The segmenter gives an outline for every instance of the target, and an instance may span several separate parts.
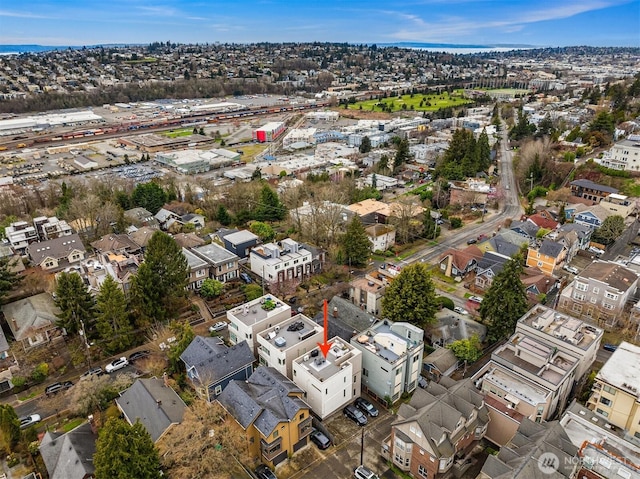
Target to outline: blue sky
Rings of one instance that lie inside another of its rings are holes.
[[[106,43],[149,43],[155,41],[190,43],[234,42],[238,43],[311,41],[362,43],[416,42],[468,44],[529,44],[541,46],[591,45],[596,46],[640,46],[640,0],[314,0],[188,0],[163,2],[147,0],[0,0],[0,44],[87,45]]]

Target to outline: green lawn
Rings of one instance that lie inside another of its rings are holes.
[[[448,92],[426,95],[421,94],[411,95],[404,95],[400,97],[394,97],[362,101],[349,105],[349,109],[375,111],[384,111],[384,105],[390,106],[393,111],[435,111],[446,108],[459,106],[470,103],[472,101],[464,98],[462,90],[455,90],[450,96]]]
[[[67,422],[60,427],[61,430],[65,433],[66,433],[74,429],[85,422],[85,418],[76,418]]]
[[[180,137],[189,136],[193,134],[193,129],[188,128],[184,128],[186,129],[173,130],[161,132],[161,134],[170,138],[175,138]]]

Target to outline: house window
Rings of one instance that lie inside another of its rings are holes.
[[[301,413],[299,417],[299,420],[303,420],[305,416],[304,413]]]
[[[612,401],[609,399],[605,397],[601,397],[599,402],[605,405],[605,406],[609,407],[612,405]]]
[[[613,388],[609,386],[605,385],[603,388],[603,391],[609,394],[614,395],[615,395],[617,391]]]
[[[581,301],[585,299],[585,295],[574,292],[573,298]]]
[[[587,291],[588,289],[588,285],[583,283],[577,282],[576,281],[575,288],[576,290],[581,291]]]
[[[609,293],[611,292],[606,292],[605,294],[605,298],[607,299],[616,300],[618,299],[618,295],[617,294]]]
[[[612,310],[614,309],[614,305],[604,302],[603,303],[603,307],[608,310]]]
[[[227,269],[233,269],[234,267],[234,262],[228,262],[227,265]]]
[[[277,430],[276,429],[273,433],[273,437],[274,439],[279,437],[279,431]]]
[[[594,287],[592,291],[593,291],[594,294],[598,294],[599,293],[599,289],[598,287]]]
[[[596,411],[597,413],[603,415],[601,416],[607,417],[609,416],[608,412],[605,411],[599,408],[597,408]]]

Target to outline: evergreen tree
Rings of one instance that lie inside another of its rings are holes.
[[[260,167],[256,166],[256,167],[253,172],[251,177],[251,181],[260,180],[262,179],[262,175]]]
[[[364,136],[359,147],[359,151],[360,153],[365,154],[371,151],[372,147],[370,138],[368,136]]]
[[[260,202],[255,210],[255,219],[262,221],[276,221],[284,219],[286,213],[286,209],[280,200],[276,191],[272,189],[269,185],[265,184],[261,191],[260,198]]]
[[[476,155],[478,163],[477,166],[477,171],[487,171],[490,165],[491,161],[491,148],[489,144],[488,136],[485,129],[483,129],[476,143],[476,149],[477,153]]]
[[[436,222],[436,220],[432,217],[430,209],[425,209],[424,213],[423,224],[423,236],[428,239],[434,240],[439,236],[441,231],[440,226]]]
[[[193,330],[188,322],[184,321],[172,321],[169,327],[176,339],[172,344],[168,352],[170,370],[174,372],[184,372],[184,364],[180,358],[181,355],[193,340],[195,337]]]
[[[95,479],[161,479],[160,464],[158,452],[149,434],[141,423],[137,422],[132,426],[122,419],[116,418],[109,418],[100,432],[96,444],[96,451],[93,458],[95,467]]]
[[[94,308],[95,304],[93,298],[79,274],[62,272],[57,278],[56,283],[56,293],[55,304],[59,309],[57,325],[66,329],[67,333],[75,333],[80,329],[81,321],[88,327],[91,323],[95,315]]]
[[[371,252],[371,242],[360,219],[356,214],[348,225],[345,235],[343,236],[344,260],[345,264],[352,266],[365,266],[368,262]]]
[[[407,139],[402,139],[397,142],[397,147],[395,157],[394,156],[393,169],[394,173],[398,171],[398,170],[410,157],[409,148],[409,144]]]
[[[131,309],[136,318],[138,328],[156,321],[161,322],[174,317],[181,305],[180,300],[185,297],[189,271],[187,260],[181,249],[172,237],[158,230],[152,236],[145,251],[144,260],[137,273],[132,279],[131,286]]]
[[[0,304],[4,303],[5,298],[10,291],[18,287],[22,281],[23,277],[12,271],[9,266],[10,258],[6,257],[0,259]]]
[[[0,404],[0,447],[7,454],[13,451],[13,448],[17,445],[20,438],[20,422],[14,409],[11,405],[5,404]]]
[[[167,193],[156,182],[150,182],[146,183],[138,184],[131,195],[131,201],[134,206],[144,208],[153,214],[155,214],[161,209],[168,199]]]
[[[133,329],[129,317],[125,295],[116,282],[110,275],[107,275],[96,298],[96,328],[105,346],[108,353],[114,353],[126,350],[132,345],[134,338],[132,334]]]
[[[458,129],[454,133],[447,149],[444,153],[440,164],[438,167],[437,175],[442,176],[448,179],[459,180],[469,176],[474,176],[480,170],[479,166],[480,162],[478,157],[478,153],[473,133],[465,129]]]
[[[216,218],[218,222],[222,224],[223,226],[227,226],[231,224],[232,220],[231,216],[225,206],[221,204],[218,207],[216,214]]]
[[[389,285],[382,300],[382,307],[383,317],[395,322],[404,321],[423,328],[435,321],[435,315],[438,305],[435,289],[426,265],[422,263],[415,263],[403,268],[400,273]]]
[[[481,304],[479,310],[482,321],[489,325],[488,338],[491,343],[507,337],[514,332],[517,321],[528,309],[527,297],[525,288],[520,278],[523,268],[521,254],[517,254],[505,264],[502,270],[496,275]]]

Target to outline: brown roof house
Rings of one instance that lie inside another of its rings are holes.
[[[457,278],[463,278],[472,271],[475,271],[478,261],[483,255],[482,251],[475,245],[471,245],[463,250],[458,250],[454,248],[445,251],[440,257],[439,267],[446,276]]]
[[[392,425],[391,433],[382,443],[382,456],[403,471],[408,472],[414,477],[433,478],[457,468],[461,473],[471,464],[467,459],[472,449],[485,435],[489,421],[489,415],[482,395],[474,386],[470,379],[458,382],[444,377],[440,383],[430,382],[426,389],[417,389],[409,403],[400,405],[397,415],[397,419]]]
[[[51,271],[59,271],[71,265],[80,264],[85,258],[86,250],[78,234],[73,234],[68,236],[64,236],[47,241],[30,244],[27,248],[27,253],[32,262],[44,270]]]
[[[53,340],[61,338],[61,333],[56,325],[58,309],[55,305],[53,299],[49,293],[41,293],[30,297],[4,305],[2,311],[12,333],[16,341],[21,342],[25,350],[48,343]]]

